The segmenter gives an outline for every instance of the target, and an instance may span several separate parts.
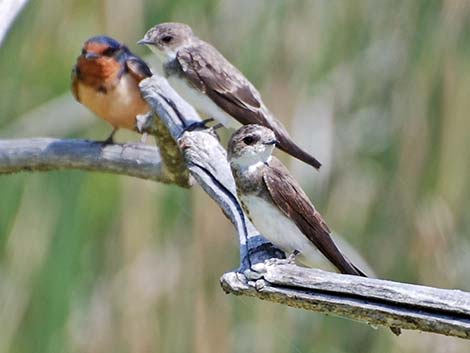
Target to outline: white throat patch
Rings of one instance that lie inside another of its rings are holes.
[[[265,147],[264,151],[256,153],[252,152],[253,153],[246,153],[241,156],[237,158],[232,158],[231,162],[237,165],[243,169],[247,169],[250,171],[255,170],[271,160],[271,156],[274,146],[273,145]]]
[[[177,54],[177,51],[164,52],[159,49],[154,45],[147,45],[150,50],[155,54],[160,62],[161,63],[163,64],[169,61],[171,61],[175,59]]]

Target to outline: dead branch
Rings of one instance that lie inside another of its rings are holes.
[[[373,325],[392,326],[407,329],[426,331],[470,339],[470,293],[353,276],[343,275],[299,267],[276,260],[266,260],[275,257],[282,257],[283,253],[276,249],[259,234],[243,213],[236,196],[235,184],[227,162],[225,152],[214,133],[208,130],[185,131],[189,125],[200,121],[198,114],[191,106],[178,96],[163,78],[156,76],[141,82],[141,89],[144,96],[166,127],[168,133],[175,142],[169,157],[175,159],[169,176],[156,148],[142,145],[119,145],[103,146],[94,142],[79,140],[32,139],[22,140],[0,140],[0,173],[10,173],[27,170],[78,169],[116,173],[164,182],[189,181],[188,170],[191,175],[220,207],[236,228],[240,242],[240,266],[236,271],[227,273],[220,279],[225,292],[241,295],[246,295],[308,310],[341,316]],[[150,131],[155,132],[155,125],[151,125]]]

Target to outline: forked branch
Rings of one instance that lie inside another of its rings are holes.
[[[142,93],[166,127],[167,132],[176,143],[162,163],[156,148],[140,145],[120,145],[104,146],[90,141],[42,139],[0,141],[0,173],[10,173],[28,170],[77,169],[108,172],[133,176],[157,181],[178,183],[175,179],[182,180],[183,187],[189,185],[188,172],[214,200],[235,226],[240,240],[240,266],[236,271],[227,273],[221,279],[221,284],[226,292],[238,295],[246,295],[308,310],[331,314],[375,325],[391,326],[407,329],[426,331],[470,339],[470,293],[339,274],[304,268],[267,259],[284,256],[259,234],[243,213],[236,197],[235,184],[223,149],[215,135],[209,130],[184,131],[191,123],[200,122],[199,116],[191,106],[178,96],[163,78],[155,76],[140,83]],[[174,158],[175,164],[170,168],[165,163],[168,158]]]

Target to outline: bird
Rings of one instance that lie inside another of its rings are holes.
[[[114,143],[114,135],[118,129],[122,128],[130,130],[136,130],[136,116],[148,113],[151,109],[142,97],[138,86],[140,81],[148,77],[152,76],[152,72],[147,64],[142,59],[131,52],[127,46],[108,36],[100,35],[89,38],[84,42],[81,53],[78,57],[75,65],[72,70],[71,89],[76,100],[85,106],[99,117],[112,125],[113,129],[108,138],[102,142],[106,144]]]
[[[266,126],[274,131],[279,142],[278,147],[285,152],[317,169],[322,165],[318,160],[298,146],[292,139],[286,129],[280,121],[276,119],[263,102],[260,94],[250,81],[213,46],[197,37],[188,25],[180,23],[161,23],[148,30],[138,44],[147,45],[156,55],[162,65],[163,72],[172,87],[199,112],[208,117],[216,120],[224,126],[231,128],[238,128],[242,125],[255,124]]]
[[[306,265],[312,267],[326,259],[342,273],[367,277],[365,273],[344,256],[333,241],[330,230],[321,215],[315,208],[301,187],[288,170],[272,153],[274,148],[278,141],[273,131],[266,127],[254,124],[250,124],[242,127],[231,136],[228,146],[228,160],[236,183],[238,196],[245,212],[257,229],[271,242],[285,252]]]
[[[238,197],[245,213],[263,236],[289,255],[288,260],[293,261],[297,260],[307,266],[314,267],[325,260],[335,267],[339,272],[346,274],[367,277],[366,273],[352,263],[341,251],[333,241],[330,230],[320,213],[316,209],[302,188],[289,171],[272,153],[275,145],[279,143],[274,132],[270,129],[256,124],[243,125],[232,135],[229,141],[227,158],[235,180]],[[391,331],[397,336],[402,333],[399,327],[390,327]]]

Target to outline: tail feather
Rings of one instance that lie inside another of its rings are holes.
[[[348,259],[343,255],[344,259],[345,260],[340,262],[342,263],[339,263],[335,264],[340,272],[344,274],[357,275],[355,276],[369,277],[363,271],[356,266]]]

